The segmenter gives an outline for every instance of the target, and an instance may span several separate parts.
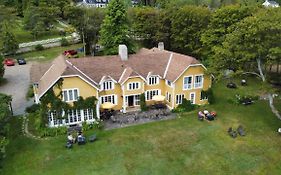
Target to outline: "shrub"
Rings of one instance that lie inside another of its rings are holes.
[[[34,97],[34,94],[33,87],[31,84],[28,89],[28,91],[26,95],[26,99],[28,99]]]
[[[39,44],[35,46],[35,50],[40,51],[44,50],[44,47],[40,44]]]
[[[25,112],[29,113],[33,113],[40,109],[40,105],[38,104],[34,104],[30,106],[25,109]]]
[[[61,40],[61,46],[68,46],[69,44],[68,40],[67,39],[63,37]]]
[[[184,98],[183,97],[182,104],[179,104],[176,109],[172,110],[172,112],[180,113],[181,112],[187,112],[191,111],[195,109],[195,105],[190,102],[190,100],[188,100]]]
[[[141,111],[147,111],[148,109],[148,108],[145,101],[145,95],[143,92],[140,96],[140,103]]]
[[[91,124],[87,124],[87,122],[83,122],[82,125],[82,131],[87,131],[93,128],[94,126],[94,124],[90,123]]]
[[[67,133],[68,130],[66,126],[60,126],[62,127],[48,128],[49,127],[44,128],[40,128],[39,133],[40,131],[40,136],[43,137],[52,137],[62,135],[68,134]]]
[[[215,100],[214,96],[213,91],[210,87],[207,91],[207,95],[209,104],[214,104],[215,102]]]

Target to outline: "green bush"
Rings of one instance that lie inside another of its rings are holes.
[[[179,113],[183,112],[187,112],[191,111],[195,109],[196,105],[193,104],[189,101],[191,100],[188,100],[184,98],[183,97],[182,104],[179,104],[176,109],[172,110],[172,112]]]
[[[29,113],[33,113],[40,109],[40,105],[38,104],[33,104],[33,105],[26,108],[25,111],[25,112]]]
[[[40,44],[39,44],[35,46],[35,50],[40,51],[44,50],[44,47]]]
[[[210,87],[207,91],[207,95],[209,104],[214,104],[215,102],[215,100],[214,96],[213,91]]]
[[[140,103],[141,111],[147,111],[148,109],[148,108],[145,101],[145,95],[143,92],[140,96]]]
[[[34,95],[33,87],[34,86],[30,85],[27,92],[26,97],[26,99],[29,99],[35,96]]]
[[[93,129],[94,125],[95,124],[89,123],[91,124],[87,124],[87,122],[83,122],[82,125],[82,131],[87,131],[91,129]]]
[[[70,45],[70,44],[67,39],[63,37],[61,40],[61,46],[66,46]]]
[[[62,127],[47,128],[49,127],[41,128],[40,127],[39,133],[40,131],[40,136],[43,137],[52,137],[62,135],[66,135],[68,130],[66,126],[60,126]]]

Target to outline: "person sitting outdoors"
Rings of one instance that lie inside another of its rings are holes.
[[[208,110],[206,109],[205,108],[203,112],[206,117],[209,113],[210,114]]]
[[[71,133],[69,133],[67,137],[68,141],[69,142],[73,144],[74,142],[75,144],[75,139],[73,137]]]
[[[82,134],[82,132],[79,132],[77,139],[78,144],[80,145],[81,144],[85,144],[86,143],[86,139]]]
[[[203,121],[205,117],[204,113],[201,111],[199,111],[198,114],[198,120]]]

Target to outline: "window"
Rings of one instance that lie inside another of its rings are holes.
[[[191,104],[195,104],[195,93],[193,92],[194,93],[190,93],[190,100]]]
[[[69,102],[73,101],[77,101],[79,96],[78,89],[69,89],[67,90],[62,90],[62,97],[63,101]]]
[[[102,104],[106,102],[110,102],[114,104],[118,104],[117,103],[115,99],[116,95],[106,95],[108,96],[103,96],[99,97],[101,98],[101,104]]]
[[[114,89],[114,83],[111,81],[105,81],[104,83],[103,81],[102,88],[104,90],[110,90]]]
[[[192,76],[187,76],[189,77],[184,77],[183,88],[185,90],[193,88],[192,87]]]
[[[133,83],[128,83],[127,89],[130,90],[140,89],[140,82],[131,82]]]
[[[152,100],[152,97],[156,95],[160,95],[161,93],[161,91],[159,90],[148,90],[150,91],[146,91],[146,100]]]
[[[84,114],[84,121],[91,120],[93,119],[93,110],[91,109],[85,109],[83,110]]]
[[[184,94],[179,94],[177,95],[176,96],[176,104],[182,104],[182,101],[184,97]]]
[[[208,99],[208,95],[207,91],[203,91],[202,89],[200,96],[200,100],[207,100]]]
[[[172,85],[171,81],[167,80],[166,79],[166,83],[168,86],[172,86]]]
[[[195,76],[194,88],[202,88],[203,86],[203,75],[197,75],[199,76]]]
[[[135,97],[135,104],[136,106],[140,105],[140,95],[135,95],[134,99]]]
[[[159,83],[159,77],[155,76],[150,76],[152,77],[149,77],[148,81],[148,85],[155,85]]]
[[[169,102],[171,102],[171,94],[168,92],[166,92],[166,100]]]

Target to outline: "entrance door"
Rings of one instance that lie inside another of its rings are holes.
[[[134,96],[128,96],[128,106],[130,107],[134,106]]]
[[[190,102],[193,104],[195,104],[195,92],[191,92],[190,95]]]

